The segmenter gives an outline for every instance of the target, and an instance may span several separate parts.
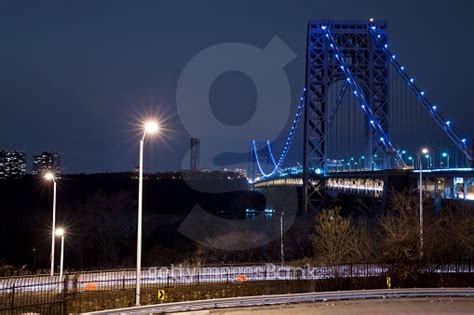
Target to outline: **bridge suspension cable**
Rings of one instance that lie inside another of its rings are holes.
[[[272,163],[272,170],[268,173],[264,171],[259,158],[257,149],[256,140],[252,140],[252,147],[256,162],[259,170],[263,177],[269,177],[274,175],[281,167],[286,157],[292,142],[300,120],[303,114],[304,106],[304,99],[305,101],[304,94],[300,99],[299,105],[289,133],[281,154],[277,162],[274,156],[270,142],[268,139],[266,142],[268,152],[270,159]]]
[[[466,142],[467,140],[458,136],[451,127],[451,122],[445,119],[439,114],[437,106],[432,104],[425,95],[425,91],[419,89],[415,83],[415,79],[407,74],[405,67],[399,64],[399,63],[396,59],[396,55],[391,53],[388,47],[388,44],[385,44],[383,49],[388,59],[402,78],[409,88],[415,95],[415,96],[440,128],[463,153],[468,160],[472,161],[474,158],[474,153],[469,148]],[[375,24],[370,27],[370,32],[377,41],[382,39],[383,34],[379,33],[376,25]]]
[[[330,29],[326,26],[322,27],[326,37],[330,42],[330,47],[334,54],[335,59],[339,62],[341,70],[345,74],[347,82],[351,85],[353,92],[360,104],[363,111],[369,120],[371,126],[380,134],[380,141],[388,154],[389,152],[398,167],[406,167],[405,163],[393,145],[388,134],[384,130],[381,125],[371,107],[365,98],[363,91],[353,76],[345,60],[343,55],[338,47]]]

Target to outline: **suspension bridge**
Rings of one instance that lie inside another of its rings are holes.
[[[327,191],[340,192],[383,199],[391,189],[417,189],[420,185],[418,178],[421,169],[423,174],[422,187],[432,197],[440,199],[453,199],[474,200],[474,145],[468,138],[457,134],[451,121],[442,115],[440,106],[432,101],[411,72],[401,62],[389,45],[387,21],[364,21],[315,20],[308,22],[305,79],[306,83],[296,107],[296,112],[286,141],[277,157],[273,142],[251,140],[249,154],[249,170],[251,182],[254,188],[282,186],[301,186],[302,198],[301,204],[304,212],[322,201]],[[297,165],[289,165],[285,163],[289,150],[298,148],[292,145],[296,136],[303,134],[302,163]],[[429,148],[429,152],[420,152],[423,147]]]

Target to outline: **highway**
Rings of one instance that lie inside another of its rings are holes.
[[[334,267],[328,266],[306,266],[298,267],[267,264],[262,265],[225,266],[219,267],[178,267],[180,266],[142,268],[141,281],[143,286],[152,286],[187,285],[207,283],[220,283],[235,282],[244,275],[246,281],[299,280],[314,280],[332,278],[336,276],[343,277],[366,277],[384,275],[388,270],[388,266],[377,264],[365,264],[343,265]],[[78,291],[97,290],[108,290],[116,288],[130,288],[135,286],[136,280],[136,269],[123,269],[121,270],[109,270],[74,273],[68,274],[68,288],[73,288]],[[52,278],[48,275],[5,278],[0,278],[0,293],[10,293],[14,286],[16,292],[59,290],[64,285],[57,274]]]
[[[218,299],[191,301],[161,304],[100,311],[88,313],[89,314],[148,314],[178,312],[242,307],[259,306],[264,306],[295,303],[306,303],[349,300],[366,299],[407,298],[438,297],[474,297],[474,288],[427,288],[425,289],[392,289],[372,290],[350,291],[320,292],[293,294],[271,295],[242,297]]]
[[[264,265],[231,266],[213,267],[151,267],[142,269],[142,286],[157,286],[186,285],[208,283],[221,283],[236,282],[240,278],[245,277],[245,281],[299,280],[317,280],[338,277],[366,277],[385,276],[389,271],[389,266],[380,264],[361,264],[334,266],[305,266],[297,267],[288,265],[284,266],[268,264]],[[136,280],[136,269],[122,269],[120,270],[110,270],[72,273],[68,274],[68,289],[73,288],[78,292],[92,290],[104,290],[134,288]],[[0,294],[11,293],[13,286],[16,292],[24,292],[54,290],[60,290],[64,285],[57,275],[51,278],[48,274],[35,276],[0,278]],[[454,273],[472,272],[470,265],[446,265],[444,266],[437,266],[423,272]]]

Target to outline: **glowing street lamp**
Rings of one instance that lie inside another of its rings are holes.
[[[450,165],[449,160],[449,154],[447,152],[443,152],[442,154],[442,158],[443,157],[447,159],[447,168],[451,167],[450,166],[449,163]]]
[[[422,155],[428,156],[429,151],[427,148],[423,148],[418,156],[419,160],[419,168],[420,166],[419,175],[419,229],[420,251],[420,257],[424,256],[423,255],[424,240],[423,225],[423,187],[422,166]]]
[[[426,153],[425,158],[427,162],[427,169],[430,168],[431,168],[432,164],[432,160],[430,155],[428,153],[427,155]]]
[[[152,135],[158,133],[160,128],[159,124],[155,121],[149,120],[144,125],[144,132],[140,142],[139,165],[139,184],[138,207],[138,215],[137,238],[137,255],[136,278],[136,305],[139,306],[140,304],[140,295],[141,273],[141,267],[142,245],[142,217],[143,207],[142,209],[143,201],[143,155],[144,141],[147,134]]]
[[[56,236],[61,238],[61,242],[60,261],[60,280],[61,282],[63,277],[64,263],[64,240],[65,230],[62,228],[58,228],[55,230],[55,234]]]
[[[55,176],[52,172],[48,172],[44,175],[44,179],[48,181],[52,181],[53,183],[53,206],[52,229],[52,233],[51,252],[50,261],[51,265],[50,270],[50,276],[53,277],[54,273],[54,268],[55,246],[55,236],[56,226],[55,228],[56,220],[56,180]]]
[[[359,165],[362,170],[364,169],[365,163],[365,156],[360,156],[359,161]]]
[[[414,166],[415,161],[412,156],[409,156],[408,159],[411,163],[412,164],[412,168],[414,168],[415,164]]]

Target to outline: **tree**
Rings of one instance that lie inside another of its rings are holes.
[[[135,208],[133,200],[126,192],[120,191],[112,193],[99,192],[87,199],[83,205],[79,208],[80,218],[80,227],[78,230],[86,234],[80,240],[79,246],[85,265],[89,266],[93,264],[103,265],[117,265],[124,259],[122,252],[133,253],[132,238],[133,240],[135,229],[131,216]]]
[[[436,219],[430,232],[429,237],[432,241],[428,243],[425,251],[432,261],[438,263],[450,263],[454,260],[459,260],[465,258],[471,258],[474,254],[474,214],[471,209],[453,204],[447,204],[442,210],[440,214]]]
[[[340,207],[334,209],[324,210],[317,216],[316,230],[313,239],[313,244],[316,260],[321,263],[332,265],[337,265],[345,263],[351,263],[358,262],[363,258],[367,257],[370,250],[370,237],[365,225],[355,226],[350,217],[343,217],[340,213]]]
[[[393,193],[390,202],[388,211],[380,216],[379,221],[381,229],[381,241],[379,245],[380,258],[384,261],[392,264],[392,274],[400,279],[406,279],[415,275],[419,272],[421,268],[426,267],[431,254],[429,250],[433,245],[433,227],[436,219],[431,202],[426,201],[424,206],[423,243],[423,253],[421,249],[419,215],[419,200],[406,192]]]

